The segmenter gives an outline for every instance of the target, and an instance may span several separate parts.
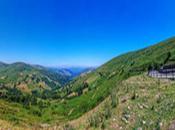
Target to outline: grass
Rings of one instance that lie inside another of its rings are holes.
[[[76,92],[77,88],[82,85],[84,81],[88,82],[88,83],[91,88],[89,92],[88,93],[74,99],[68,100],[67,103],[66,107],[69,108],[69,104],[70,104],[70,108],[76,108],[75,112],[74,112],[70,115],[70,119],[76,118],[83,113],[93,108],[107,97],[112,89],[117,87],[118,89],[120,86],[121,81],[126,79],[132,76],[144,73],[148,70],[149,66],[153,65],[154,66],[162,66],[167,58],[168,53],[169,53],[173,54],[170,56],[174,56],[175,52],[175,47],[174,49],[175,44],[174,39],[170,39],[166,41],[158,44],[157,45],[134,52],[128,53],[115,58],[96,70],[96,71],[87,75],[86,76],[77,78],[70,86],[72,87],[68,88]],[[76,111],[77,109],[78,113]],[[79,107],[76,106],[78,105]]]
[[[122,82],[121,86],[116,93],[117,94],[119,99],[119,103],[116,108],[111,108],[112,114],[111,118],[105,120],[105,129],[111,130],[120,129],[118,128],[127,129],[135,129],[140,128],[148,130],[157,129],[159,128],[164,129],[168,129],[170,125],[174,119],[175,111],[174,102],[175,96],[174,98],[175,92],[175,82],[173,81],[163,80],[159,81],[158,79],[155,79],[148,77],[144,74],[138,76],[134,76]],[[74,121],[72,121],[72,125],[78,130],[88,129],[91,130],[97,129],[101,130],[101,124],[96,126],[97,125],[93,125],[90,127],[86,123],[89,119],[89,117],[93,117],[96,116],[96,113],[100,113],[104,107],[106,102],[110,103],[112,99],[108,98],[103,102],[96,108],[86,114],[79,119]],[[134,98],[132,98],[135,92],[137,96]],[[122,99],[126,99],[125,103]]]
[[[127,107],[129,106],[136,111],[133,111],[133,123],[126,124],[126,122],[121,121],[121,116],[125,116],[132,113],[126,113],[128,108],[124,105],[120,104],[117,110],[117,124],[122,127],[126,127],[126,129],[133,128],[133,129],[141,126],[145,129],[155,128],[157,123],[159,125],[164,118],[167,125],[173,118],[170,114],[174,114],[174,110],[170,103],[171,103],[174,97],[174,90],[172,87],[168,88],[164,87],[160,87],[164,83],[152,79],[147,77],[141,79],[142,83],[136,85],[134,81],[138,81],[131,78],[135,76],[143,74],[147,71],[149,67],[159,67],[164,64],[167,59],[169,52],[171,55],[170,59],[173,59],[175,52],[175,39],[173,38],[166,41],[160,43],[154,46],[137,51],[128,53],[117,57],[100,67],[95,71],[84,76],[81,76],[72,81],[67,87],[71,93],[75,92],[76,93],[82,86],[86,81],[88,84],[88,92],[82,94],[73,98],[64,97],[64,99],[51,100],[45,99],[51,103],[46,107],[41,109],[42,111],[41,117],[31,113],[40,107],[36,106],[31,106],[31,108],[27,109],[20,105],[21,104],[8,103],[2,100],[3,103],[10,107],[14,108],[19,109],[19,112],[11,112],[9,108],[5,113],[1,112],[2,114],[1,119],[13,122],[18,120],[18,123],[25,123],[30,125],[43,123],[52,124],[57,123],[61,124],[68,121],[76,119],[80,117],[85,113],[93,109],[107,98],[113,89],[120,91],[116,94],[120,97],[120,101],[126,98],[127,102]],[[154,120],[153,125],[147,126],[143,126],[144,122],[142,121],[151,122],[148,118],[149,117]],[[160,102],[156,100],[154,96],[158,94],[164,97]],[[143,104],[148,104],[149,110],[144,109],[142,110],[138,109],[138,107],[143,107]],[[129,78],[133,83],[130,82],[124,86],[123,82]],[[152,111],[149,109],[158,109],[158,112]],[[134,96],[134,100],[129,99]],[[61,93],[66,91],[64,88]],[[136,98],[139,93],[139,99]],[[168,105],[169,109],[165,107]],[[147,84],[148,81],[151,84]],[[148,93],[150,95],[145,95]],[[2,107],[5,108],[5,106]],[[144,114],[147,113],[147,115]]]

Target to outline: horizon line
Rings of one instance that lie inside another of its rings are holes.
[[[12,64],[21,63],[30,65],[35,66],[41,66],[46,67],[50,68],[48,67],[55,68],[69,68],[67,67],[72,68],[77,68],[75,67],[83,68],[87,67],[90,68],[91,67],[96,68],[102,65],[103,64],[97,65],[80,65],[76,64],[78,65],[72,64],[73,65],[69,64],[64,64],[52,65],[48,65],[44,64],[46,65],[38,63],[33,63],[25,61],[13,61],[15,62],[1,61],[0,59],[0,63],[11,65]]]

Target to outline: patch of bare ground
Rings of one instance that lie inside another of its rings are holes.
[[[170,125],[168,129],[169,130],[175,130],[175,121],[173,121]]]

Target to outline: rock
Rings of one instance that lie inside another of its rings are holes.
[[[157,108],[156,110],[155,108],[155,112],[158,112]]]
[[[127,102],[127,99],[125,98],[121,100],[121,103],[123,103]]]
[[[126,118],[122,117],[121,121],[122,120],[125,124],[128,124],[128,122]]]
[[[147,109],[149,108],[147,105],[143,104],[143,107]]]
[[[126,118],[124,119],[128,120],[130,117],[130,116],[131,115],[127,114],[123,116]]]
[[[159,124],[161,128],[163,125],[163,123],[161,122]]]
[[[142,124],[145,125],[146,123],[146,121],[142,121]]]
[[[138,104],[138,108],[141,109],[143,109],[143,106],[140,104]]]
[[[128,110],[131,110],[130,106],[128,106]]]
[[[41,124],[40,127],[43,128],[47,128],[51,125],[47,124]]]
[[[138,130],[144,130],[140,127],[138,128],[136,129]]]

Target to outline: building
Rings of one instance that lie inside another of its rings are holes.
[[[162,79],[175,79],[175,64],[169,64],[171,65],[166,65],[162,66],[159,70],[151,70],[148,72],[148,76],[149,76]]]

